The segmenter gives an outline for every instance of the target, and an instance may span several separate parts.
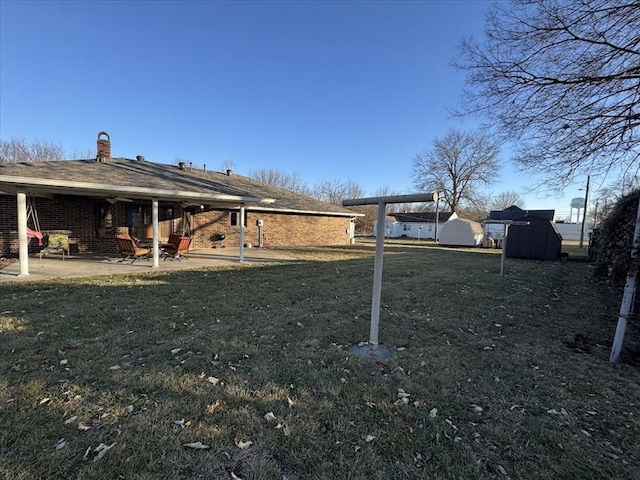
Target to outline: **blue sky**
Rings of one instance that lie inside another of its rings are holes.
[[[103,129],[111,135],[112,155],[132,158],[142,154],[150,161],[173,163],[178,157],[210,169],[222,169],[225,161],[233,161],[238,174],[264,168],[299,174],[310,186],[326,180],[351,180],[361,185],[369,196],[383,186],[402,193],[412,193],[412,158],[451,128],[473,130],[475,121],[453,119],[446,109],[457,106],[464,78],[449,65],[463,36],[483,37],[484,15],[490,1],[345,1],[255,1],[251,2],[197,1],[45,1],[39,2],[4,0],[0,3],[0,137],[50,141],[70,151],[95,151],[97,133]],[[504,151],[499,158],[504,167],[499,181],[490,189],[495,193],[510,190],[522,193],[527,177],[516,173]],[[560,198],[524,194],[527,208],[553,208],[568,215],[570,198],[578,196],[579,185]]]

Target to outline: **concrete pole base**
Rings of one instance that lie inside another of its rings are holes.
[[[367,361],[388,363],[391,359],[391,353],[389,349],[381,345],[376,345],[369,343],[364,343],[352,345],[348,348],[349,353],[362,359]]]

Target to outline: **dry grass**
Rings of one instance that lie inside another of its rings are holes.
[[[0,475],[15,479],[176,479],[235,478],[250,479],[531,478],[630,479],[640,477],[639,405],[638,328],[630,325],[622,363],[612,368],[607,362],[620,294],[591,281],[589,264],[508,260],[506,276],[499,276],[499,251],[442,249],[431,246],[389,245],[385,258],[380,340],[394,352],[391,364],[370,364],[349,355],[346,347],[368,338],[373,256],[371,244],[354,247],[297,250],[300,262],[138,276],[122,276],[2,285],[0,412]],[[98,459],[97,445],[113,446]],[[184,447],[198,441],[208,449]],[[410,395],[404,402],[400,390]]]

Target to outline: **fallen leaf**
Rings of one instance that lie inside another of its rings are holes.
[[[77,416],[73,416],[63,422],[65,423],[63,424],[67,425],[74,422],[78,417]]]
[[[119,365],[115,365],[110,367],[109,366],[109,370],[117,370],[121,368],[121,366]]]
[[[168,325],[171,330],[175,330],[176,328],[176,323],[174,322],[172,322]]]
[[[176,425],[182,428],[186,427],[185,426],[185,419],[183,418],[184,419],[177,420],[173,422]]]
[[[59,361],[60,365],[65,365],[69,362],[68,361],[67,359],[63,359]]]
[[[474,413],[476,413],[480,414],[483,412],[483,408],[475,404],[471,404],[471,408]]]
[[[556,415],[566,415],[569,413],[563,408],[562,407],[559,411],[555,409],[551,409],[547,410],[548,415],[549,414]]]
[[[274,412],[269,412],[263,417],[269,422],[274,421],[276,420],[276,416],[272,413]]]
[[[209,449],[210,447],[210,445],[205,445],[199,441],[197,442],[196,442],[184,444],[182,445],[185,447],[193,449]]]
[[[236,473],[232,472],[231,471],[231,476],[232,480],[242,480],[241,478],[234,474]]]
[[[213,385],[216,385],[221,381],[217,378],[212,376],[208,376],[210,377],[207,377],[207,381]]]
[[[133,413],[134,409],[133,405],[128,405],[125,409],[128,414],[129,414]]]
[[[275,428],[278,429],[282,429],[285,436],[289,436],[291,435],[291,431],[290,428],[286,422],[279,422],[276,426]]]
[[[219,400],[215,400],[217,401],[207,406],[207,413],[209,414],[213,414],[222,404],[223,403]]]
[[[287,397],[288,406],[291,408],[294,406],[294,401],[289,397]]]
[[[171,350],[171,354],[176,354],[181,351],[181,348],[175,348]]]
[[[429,414],[430,418],[436,418],[438,412],[437,408],[432,408]]]
[[[44,398],[39,401],[39,405],[42,405],[47,403],[51,401],[51,398],[47,397],[45,398]]]
[[[236,445],[241,449],[246,449],[250,447],[253,443],[252,441],[245,441],[247,442],[239,441],[235,441]]]
[[[80,423],[79,425],[78,423],[77,429],[82,431],[86,431],[92,428],[89,426],[83,425],[85,424]]]
[[[369,434],[363,439],[368,443],[372,441],[377,438],[375,435]]]
[[[102,443],[96,447],[93,451],[96,455],[93,459],[94,462],[99,460],[103,458],[109,449],[110,450],[116,443],[115,441],[114,443],[108,446],[106,444]]]

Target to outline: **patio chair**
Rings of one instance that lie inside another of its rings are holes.
[[[168,258],[180,260],[183,258],[188,258],[184,255],[188,254],[191,241],[191,237],[173,234],[169,236],[168,245],[164,247],[163,252],[164,261]]]
[[[130,258],[132,265],[137,259],[144,258],[149,258],[150,253],[150,249],[138,247],[133,239],[127,234],[117,234],[116,240],[120,254],[123,258],[119,261],[122,262]]]

